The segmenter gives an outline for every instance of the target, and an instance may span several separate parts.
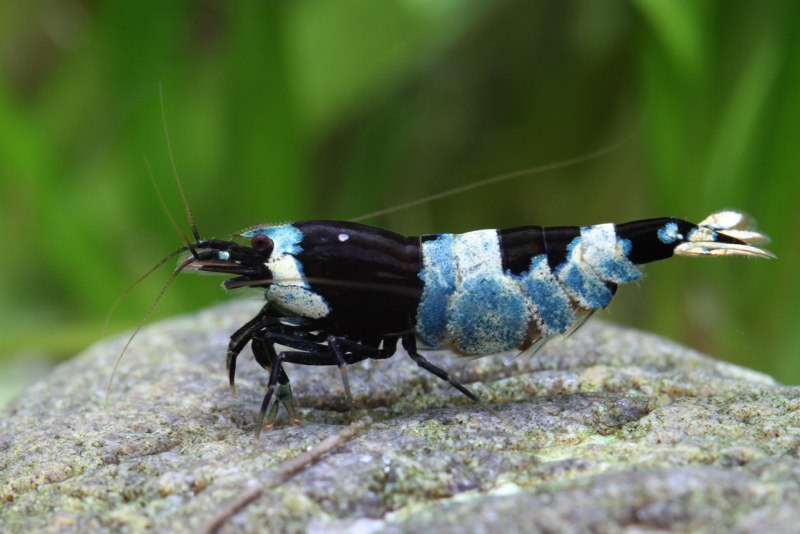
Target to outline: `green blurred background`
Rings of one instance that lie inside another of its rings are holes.
[[[249,224],[315,218],[349,218],[506,172],[553,163],[618,144],[608,155],[578,165],[519,178],[369,221],[408,235],[529,224],[587,224],[668,215],[697,220],[720,208],[733,207],[752,213],[772,239],[779,261],[675,259],[650,266],[640,287],[623,288],[604,318],[662,334],[723,359],[767,372],[786,383],[800,383],[797,274],[800,184],[800,2],[732,0],[499,0],[299,0],[290,2],[33,0],[0,3],[0,236],[4,247],[0,272],[0,403],[43,371],[99,339],[103,318],[116,297],[137,277],[180,243],[151,186],[143,156],[147,156],[176,218],[185,221],[174,185],[163,133],[158,88],[161,83],[174,154],[203,237],[224,237]],[[191,311],[226,298],[216,278],[186,275],[173,286],[151,320]],[[166,269],[144,283],[115,311],[108,333],[133,329],[168,275]]]

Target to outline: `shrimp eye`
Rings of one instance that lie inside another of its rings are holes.
[[[272,248],[272,241],[267,235],[261,234],[255,234],[251,239],[251,248],[257,251],[262,251],[267,250]]]

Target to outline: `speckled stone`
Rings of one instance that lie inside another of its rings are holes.
[[[433,352],[429,358],[451,371],[503,415],[502,422],[399,354],[389,360],[364,362],[348,368],[357,410],[348,413],[336,368],[287,366],[305,423],[293,427],[284,421],[263,433],[256,449],[252,442],[255,420],[268,377],[246,350],[240,359],[237,398],[229,393],[223,360],[229,334],[257,311],[259,302],[233,302],[193,315],[145,327],[125,355],[108,399],[104,390],[125,338],[100,342],[27,390],[0,412],[0,524],[5,531],[155,530],[194,533],[228,503],[256,484],[266,488],[261,496],[231,518],[222,530],[342,532],[413,531],[475,532],[554,531],[789,531],[800,526],[800,388],[782,386],[763,375],[712,359],[657,337],[592,321],[569,339],[548,345],[534,357],[469,359]],[[276,487],[273,467],[303,452],[366,414],[375,422],[354,439]]]

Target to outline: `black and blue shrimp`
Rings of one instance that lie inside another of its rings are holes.
[[[339,367],[348,403],[353,404],[345,366],[367,359],[391,358],[400,343],[415,363],[448,383],[479,404],[478,396],[418,353],[417,341],[433,349],[447,348],[464,355],[481,356],[513,350],[535,350],[547,340],[570,332],[593,312],[609,306],[618,286],[641,278],[641,265],[678,255],[774,257],[760,246],[769,239],[752,228],[749,219],[736,211],[720,211],[695,224],[672,217],[588,226],[541,227],[537,226],[408,237],[375,227],[350,222],[316,221],[256,226],[239,234],[246,242],[197,239],[185,264],[186,269],[234,275],[223,283],[224,288],[255,287],[265,289],[266,303],[259,313],[231,336],[226,361],[233,390],[237,356],[249,342],[257,361],[270,375],[256,430],[273,423],[281,403],[294,421],[297,415],[284,363]],[[291,349],[277,351],[276,344]]]

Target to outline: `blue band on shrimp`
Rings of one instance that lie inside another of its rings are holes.
[[[437,348],[445,344],[448,338],[447,329],[447,308],[450,297],[455,291],[456,278],[455,274],[456,260],[452,234],[442,234],[435,236],[427,236],[423,239],[421,248],[424,264],[418,275],[424,285],[423,292],[417,312],[417,324],[416,331],[423,342],[430,347]]]
[[[521,346],[525,340],[531,317],[528,299],[520,285],[514,282],[510,277],[475,277],[464,280],[450,302],[451,309],[448,315],[448,332],[454,349],[463,354],[470,355],[492,354],[511,350]]]
[[[558,268],[557,273],[558,278],[572,299],[585,309],[597,309],[606,308],[613,297],[613,293],[605,283],[596,277],[589,266],[580,262],[568,261]]]
[[[528,296],[519,282],[503,272],[501,249],[497,230],[483,230],[456,235],[454,241],[458,281],[455,292],[449,301],[447,330],[455,349],[465,354],[476,354],[496,353],[515,348],[524,342],[531,317]]]
[[[622,284],[634,281],[641,277],[641,271],[630,261],[629,256],[632,246],[630,241],[617,237],[614,224],[600,224],[581,228],[580,246],[582,247],[581,260],[591,266],[601,281]]]
[[[565,333],[576,321],[576,309],[592,310],[606,307],[613,297],[617,284],[637,280],[642,274],[629,258],[632,247],[631,241],[618,236],[612,223],[579,228],[563,228],[550,232],[535,228],[522,228],[502,234],[507,243],[504,250],[499,231],[487,230],[458,235],[441,234],[424,239],[422,246],[423,267],[420,273],[424,288],[417,314],[417,334],[429,345],[439,347],[448,344],[461,353],[482,354],[524,347],[538,337],[549,337]],[[547,249],[548,234],[550,253],[533,255],[526,270],[521,271],[520,261],[532,251]],[[550,266],[555,258],[564,258],[554,267]],[[527,243],[523,251],[519,242]],[[533,324],[538,331],[530,331]]]
[[[575,320],[575,315],[568,295],[548,265],[548,260],[546,254],[541,254],[533,258],[529,272],[524,274],[521,278],[527,289],[534,307],[534,316],[542,335],[547,337],[562,334],[568,330]]]
[[[588,309],[604,308],[609,304],[613,296],[606,284],[595,275],[592,269],[582,258],[582,242],[581,237],[576,237],[567,247],[568,254],[567,260],[556,269],[556,276],[569,294],[581,307]]]
[[[425,284],[417,314],[417,333],[423,341],[436,348],[450,342],[456,350],[465,354],[480,354],[501,352],[523,344],[530,320],[529,298],[517,280],[504,274],[499,239],[496,230],[485,230],[456,235],[442,234],[422,242],[423,268],[420,272],[420,278]]]
[[[630,241],[618,238],[613,224],[604,224],[581,228],[580,236],[573,239],[567,247],[567,260],[556,269],[557,276],[569,294],[583,309],[598,309],[607,307],[615,293],[608,284],[625,283],[638,279],[642,274],[628,258],[631,251]]]

